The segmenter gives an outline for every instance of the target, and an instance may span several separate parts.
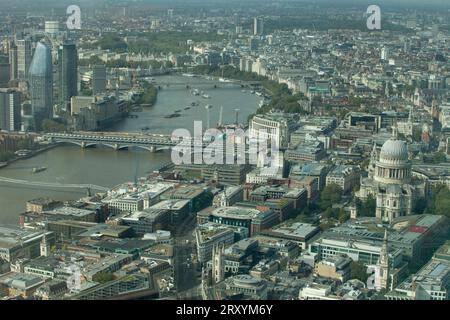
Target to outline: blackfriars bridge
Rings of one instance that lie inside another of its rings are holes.
[[[84,148],[92,147],[97,145],[109,147],[118,150],[126,149],[134,147],[144,149],[153,152],[170,149],[176,146],[200,146],[204,148],[208,145],[206,142],[195,140],[191,137],[183,138],[181,142],[177,139],[172,140],[171,135],[155,134],[127,133],[106,132],[76,132],[72,133],[48,133],[41,135],[42,139],[51,143],[65,143],[74,144]]]
[[[41,188],[58,188],[81,189],[85,189],[92,190],[105,191],[109,190],[108,188],[91,184],[67,184],[47,182],[33,181],[22,180],[9,178],[5,177],[0,177],[0,183],[15,184],[38,187]]]

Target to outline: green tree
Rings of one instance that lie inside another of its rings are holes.
[[[320,227],[321,231],[324,231],[329,229],[333,227],[335,225],[331,222],[324,222],[326,223],[321,223],[319,227]]]
[[[435,211],[434,213],[438,215],[444,215],[448,217],[450,217],[450,189],[446,187],[442,187],[438,192],[435,197],[434,208],[435,206]]]
[[[323,215],[324,218],[330,219],[335,217],[335,213],[333,209],[331,207],[327,207],[324,212]]]
[[[416,127],[413,131],[413,137],[412,135],[413,141],[418,142],[420,142],[422,139],[422,133],[421,129],[417,128]]]
[[[447,158],[445,154],[446,153],[440,152],[438,152],[433,155],[432,162],[437,164],[438,163],[446,162]]]
[[[365,265],[358,261],[352,261],[350,265],[350,275],[351,279],[357,279],[365,283],[366,283],[369,275],[367,273],[367,268]]]
[[[427,207],[427,199],[424,197],[420,197],[416,202],[414,206],[413,211],[416,214],[423,214]]]
[[[66,126],[63,124],[50,119],[44,119],[42,123],[42,130],[45,132],[62,132],[66,130]]]
[[[346,211],[344,209],[340,209],[338,215],[338,219],[340,223],[344,223],[345,222],[350,218],[350,214]]]
[[[363,201],[359,200],[361,199],[356,198],[356,204],[358,215],[364,217],[374,217],[376,212],[376,200],[372,195],[368,195],[368,197]]]
[[[0,162],[5,162],[9,160],[14,157],[14,153],[13,152],[5,151],[7,152],[3,151],[0,151]]]
[[[335,184],[330,184],[325,187],[320,196],[320,207],[323,211],[324,210],[328,208],[331,208],[333,204],[336,204],[340,202],[342,198],[343,191],[341,187],[339,185]]]
[[[103,284],[101,283],[105,283],[111,281],[115,279],[115,277],[112,273],[108,272],[101,272],[97,274],[91,279],[94,281]]]
[[[158,92],[158,90],[152,85],[147,82],[144,82],[143,86],[144,90],[143,94],[141,95],[137,101],[137,104],[144,104],[152,106],[156,103]]]

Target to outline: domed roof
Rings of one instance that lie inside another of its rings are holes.
[[[407,161],[409,157],[408,156],[408,148],[406,142],[395,138],[390,138],[392,139],[387,140],[382,147],[380,155],[380,160],[399,161]]]

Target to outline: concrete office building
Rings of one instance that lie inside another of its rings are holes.
[[[255,138],[262,137],[260,138],[265,138],[271,142],[274,142],[281,148],[287,147],[289,143],[290,135],[296,128],[296,125],[291,115],[280,113],[271,113],[269,114],[263,114],[255,115],[251,120],[249,125],[250,131],[251,136]]]
[[[42,238],[46,235],[47,241],[54,242],[54,236],[53,232],[34,231],[21,229],[20,227],[6,227],[0,226],[0,258],[6,261],[10,262],[20,258],[32,259],[40,256],[40,246]]]
[[[93,94],[96,95],[106,91],[106,84],[107,80],[106,73],[106,66],[104,65],[95,65],[94,67],[93,65],[92,86]]]
[[[17,78],[20,80],[27,80],[29,75],[29,70],[32,60],[32,45],[31,40],[25,39],[17,40]]]
[[[356,166],[340,165],[333,168],[328,174],[326,178],[326,185],[334,184],[338,185],[342,189],[345,194],[349,192],[360,183],[360,169]]]
[[[264,31],[264,22],[263,18],[259,17],[255,17],[254,19],[253,28],[253,34],[256,35],[263,35]]]
[[[195,232],[197,248],[198,258],[199,263],[205,263],[212,259],[213,247],[217,245],[223,245],[221,244],[229,245],[233,243],[235,238],[234,231],[232,227],[220,224],[208,222],[208,223],[200,225],[197,227]]]
[[[197,220],[200,225],[209,221],[210,221],[226,225],[244,227],[249,230],[249,235],[252,236],[260,232],[261,230],[269,228],[278,222],[278,215],[274,212],[270,210],[262,211],[252,208],[234,206],[232,207],[226,207],[212,208],[210,207],[197,213]]]
[[[412,275],[385,296],[387,300],[448,300],[450,296],[450,242],[448,241],[438,249],[431,260],[416,273]]]
[[[0,88],[0,130],[13,131],[19,131],[21,127],[21,93],[15,90],[11,89],[4,89]]]
[[[53,37],[57,35],[58,35],[60,26],[59,21],[45,21],[45,25],[44,29],[46,34]]]
[[[9,51],[9,56],[10,76],[10,80],[16,80],[18,77],[18,49],[15,43],[14,42],[10,42]]]

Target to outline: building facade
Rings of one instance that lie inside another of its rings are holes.
[[[0,130],[13,131],[19,131],[21,128],[21,93],[12,89],[0,89]]]
[[[76,45],[73,43],[64,43],[59,47],[58,52],[58,65],[59,87],[59,101],[63,109],[65,109],[67,104],[69,103],[72,97],[77,96],[78,69],[78,57]]]
[[[393,136],[384,143],[379,155],[374,145],[368,171],[368,177],[361,181],[361,187],[357,195],[360,199],[365,199],[370,195],[376,199],[376,217],[389,222],[400,216],[410,215],[413,209],[415,200],[419,198],[424,192],[424,183],[417,184],[411,181],[411,161],[409,160],[408,149],[406,142],[399,139],[395,127],[394,129]]]
[[[53,118],[53,84],[52,55],[50,46],[39,41],[37,45],[29,70],[29,77],[31,97],[32,114],[34,119],[34,130],[40,130],[43,120]]]

